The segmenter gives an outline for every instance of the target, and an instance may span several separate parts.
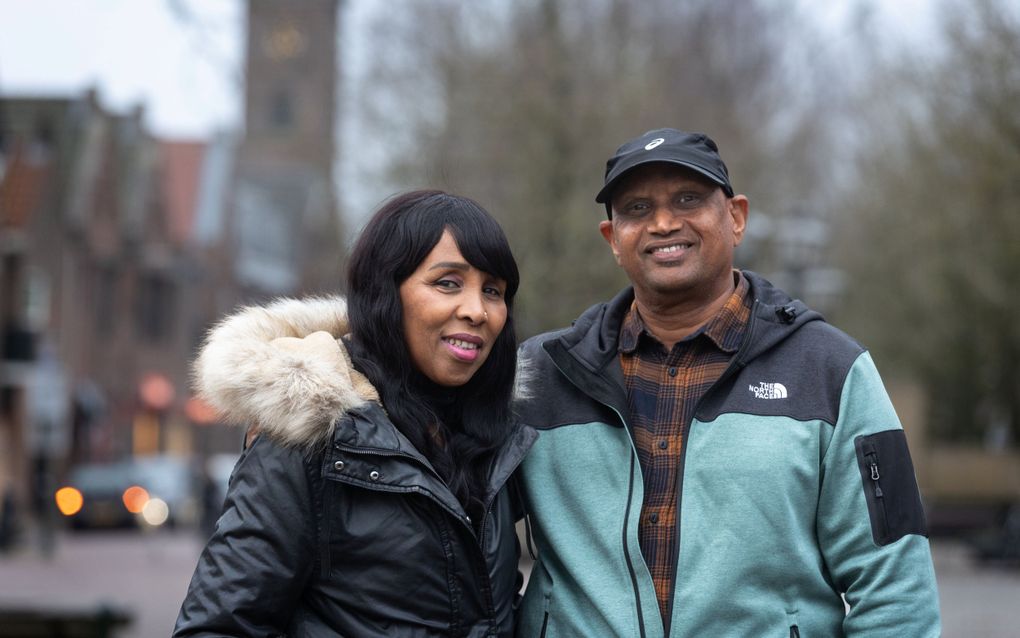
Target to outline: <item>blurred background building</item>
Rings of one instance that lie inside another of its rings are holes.
[[[52,493],[72,465],[164,454],[203,461],[212,453],[238,450],[240,435],[217,425],[215,414],[189,391],[187,365],[210,325],[236,306],[277,296],[336,291],[343,249],[334,183],[337,0],[310,0],[299,3],[253,0],[248,5],[244,128],[199,140],[161,139],[145,129],[143,106],[123,114],[107,109],[94,89],[79,95],[0,97],[0,467],[0,492],[5,498],[4,528],[20,528],[52,507]]]

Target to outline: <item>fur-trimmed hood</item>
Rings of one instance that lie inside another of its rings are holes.
[[[281,299],[263,307],[247,307],[221,321],[210,332],[193,366],[193,385],[199,396],[213,406],[224,421],[256,429],[279,442],[291,446],[312,447],[331,435],[336,420],[347,410],[378,399],[378,394],[365,377],[353,369],[350,358],[339,338],[348,332],[346,304],[341,296],[303,299]]]

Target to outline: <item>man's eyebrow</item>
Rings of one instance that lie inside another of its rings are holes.
[[[637,199],[646,199],[649,197],[643,193],[628,192],[624,191],[617,195],[612,198],[613,201],[629,201]]]
[[[465,271],[470,269],[470,265],[463,262],[450,262],[438,262],[430,267],[428,270],[443,269],[453,269]]]

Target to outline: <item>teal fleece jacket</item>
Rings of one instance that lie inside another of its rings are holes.
[[[851,636],[914,638],[940,635],[937,591],[922,507],[902,428],[869,354],[850,338],[752,272],[747,272],[754,303],[745,339],[727,370],[699,403],[692,422],[675,424],[685,432],[680,472],[678,543],[673,604],[663,625],[649,572],[642,558],[637,535],[643,492],[641,470],[629,430],[627,400],[617,354],[618,329],[633,296],[631,289],[585,312],[571,328],[529,339],[521,348],[522,381],[517,407],[521,419],[541,433],[520,471],[520,481],[538,555],[520,610],[517,636],[534,637]]]

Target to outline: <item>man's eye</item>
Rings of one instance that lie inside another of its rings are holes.
[[[700,201],[700,197],[696,194],[692,193],[683,193],[678,198],[678,202],[683,205],[689,205],[694,204]]]

